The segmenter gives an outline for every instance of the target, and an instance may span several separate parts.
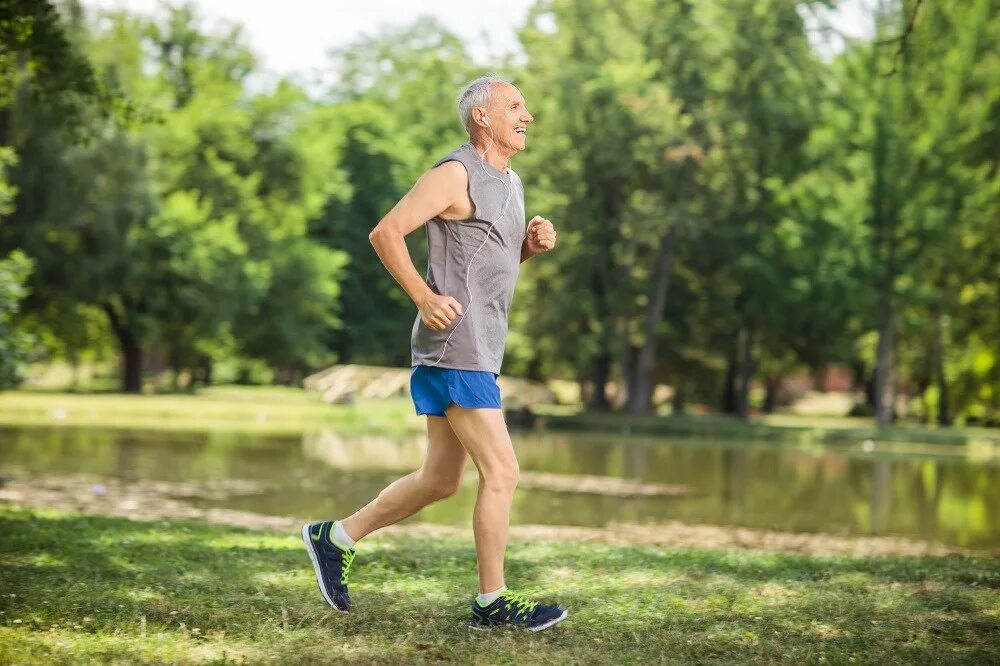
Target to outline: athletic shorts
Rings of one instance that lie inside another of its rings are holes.
[[[463,370],[419,365],[412,368],[410,383],[410,391],[417,415],[445,416],[445,412],[452,402],[464,408],[501,408],[500,388],[497,382],[498,374],[488,371]]]

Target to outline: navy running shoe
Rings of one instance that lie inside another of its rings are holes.
[[[567,618],[568,610],[562,606],[542,604],[528,599],[522,595],[507,590],[490,604],[484,607],[480,605],[477,599],[472,600],[472,617],[468,624],[468,629],[480,631],[506,626],[523,628],[537,632],[548,628]]]
[[[306,523],[301,530],[302,538],[311,559],[321,593],[328,604],[341,612],[350,612],[351,602],[348,591],[348,575],[355,556],[355,549],[342,549],[333,542],[331,537],[335,525],[334,521]]]

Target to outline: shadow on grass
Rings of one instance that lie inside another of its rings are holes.
[[[324,606],[298,536],[188,523],[134,522],[122,519],[30,512],[0,507],[0,644],[0,661],[73,660],[217,662],[275,660],[300,662],[434,660],[472,661],[485,655],[498,662],[792,661],[914,661],[986,663],[1000,658],[998,607],[999,562],[958,557],[930,558],[849,559],[689,550],[667,551],[558,543],[514,543],[507,558],[508,581],[517,589],[541,592],[540,598],[557,600],[572,609],[569,620],[551,631],[532,635],[510,632],[470,636],[464,626],[477,582],[472,541],[402,538],[371,539],[362,544],[352,579],[355,612],[343,615]]]

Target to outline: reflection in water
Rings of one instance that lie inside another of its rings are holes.
[[[870,518],[871,532],[876,535],[885,534],[889,526],[892,498],[891,490],[892,470],[890,462],[885,460],[878,460],[873,463],[872,488],[870,507]]]
[[[426,435],[418,435],[409,437],[361,436],[344,437],[331,430],[325,430],[319,433],[307,433],[302,438],[302,450],[305,456],[320,460],[332,467],[346,470],[369,469],[404,470],[408,472],[417,469],[421,464],[428,444]]]
[[[382,436],[345,437],[327,429],[320,433],[303,436],[303,451],[306,456],[321,460],[331,467],[346,470],[383,469],[395,471],[400,474],[415,470],[421,465],[427,446],[427,437],[393,438]],[[624,478],[590,474],[550,473],[521,469],[519,487],[556,491],[606,495],[620,497],[659,496],[680,496],[691,491],[687,486],[643,482],[645,461],[649,447],[640,443],[626,444],[626,473]],[[467,482],[475,482],[479,477],[473,465],[468,465],[465,476]]]
[[[916,490],[915,494],[920,498],[921,505],[920,518],[920,536],[926,540],[931,540],[937,531],[937,518],[939,513],[942,494],[945,469],[939,462],[926,461],[920,464],[920,473],[915,477],[914,482]]]
[[[736,525],[789,531],[865,535],[896,535],[970,548],[1000,548],[1000,460],[956,457],[886,456],[843,445],[808,451],[763,444],[574,433],[515,433],[513,441],[527,481],[516,495],[511,520],[523,524],[602,526],[612,523],[654,523],[672,520],[703,524]],[[344,515],[364,504],[394,479],[420,466],[426,446],[426,437],[346,437],[327,432],[297,438],[225,433],[194,434],[33,427],[0,429],[0,477],[48,473],[80,474],[121,483],[250,481],[258,491],[194,499],[202,505],[274,515],[324,517]],[[474,478],[452,498],[427,508],[411,520],[469,526],[476,494]]]
[[[748,466],[748,453],[746,449],[727,449],[723,454],[725,480],[724,484],[723,501],[727,508],[728,521],[733,524],[742,524],[745,518],[744,514],[745,500],[747,488]]]

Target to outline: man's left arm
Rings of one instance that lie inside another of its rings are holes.
[[[522,244],[520,261],[523,262],[535,256],[549,251],[555,247],[557,234],[551,221],[540,216],[536,216],[529,222],[524,240]]]

